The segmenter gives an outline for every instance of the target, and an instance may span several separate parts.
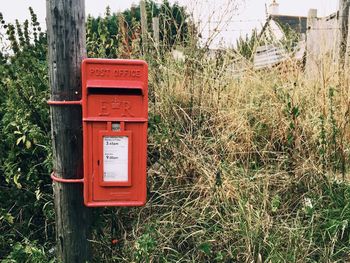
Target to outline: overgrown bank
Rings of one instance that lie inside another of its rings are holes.
[[[349,260],[349,243],[350,193],[348,168],[349,158],[349,89],[347,83],[339,83],[331,69],[322,66],[323,79],[312,81],[291,64],[264,72],[247,72],[237,77],[230,71],[231,59],[229,54],[222,54],[215,59],[208,59],[204,51],[189,43],[185,49],[186,61],[175,61],[168,51],[161,55],[151,50],[145,58],[150,66],[150,102],[148,163],[149,201],[145,208],[96,209],[92,242],[95,262],[326,262],[345,262]],[[1,208],[0,214],[0,258],[6,262],[47,262],[54,259],[54,220],[50,181],[50,127],[46,102],[48,95],[45,34],[30,35],[29,31],[38,32],[38,25],[32,14],[32,28],[27,32],[24,26],[11,29],[8,36],[18,40],[17,47],[12,42],[13,56],[1,60],[0,95],[1,142],[0,153]],[[135,51],[135,57],[141,56]]]

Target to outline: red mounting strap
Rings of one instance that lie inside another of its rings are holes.
[[[84,178],[78,179],[67,179],[59,178],[55,176],[55,172],[52,172],[51,175],[52,180],[56,182],[65,183],[82,183],[84,182]]]
[[[64,105],[82,105],[82,101],[81,100],[77,101],[52,101],[50,100],[46,103],[49,105],[57,106]]]
[[[59,178],[55,176],[55,172],[52,172],[51,175],[52,180],[56,182],[65,183],[83,183],[84,181],[84,179],[67,179]],[[51,105],[55,106],[66,105],[82,105],[82,101],[52,101],[50,100],[46,103],[51,106]]]

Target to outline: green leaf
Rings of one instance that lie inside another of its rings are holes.
[[[14,218],[10,213],[4,212],[3,210],[1,211],[0,212],[2,215],[0,217],[0,221],[4,220],[8,222],[9,224],[13,224],[14,222]]]
[[[281,197],[279,195],[275,195],[272,199],[271,204],[272,210],[271,208],[272,212],[276,212],[279,208],[281,203]]]
[[[297,107],[293,107],[292,112],[293,116],[298,117],[299,117],[300,113],[299,108]]]
[[[206,242],[204,243],[203,243],[199,246],[199,250],[200,250],[206,254],[206,255],[210,255],[211,253],[212,247],[210,243]]]
[[[21,137],[17,139],[16,144],[17,145],[19,145],[22,139],[22,137]]]
[[[23,140],[23,144],[25,142],[26,138],[26,136],[24,135],[22,136],[21,137],[17,139],[16,144],[17,145],[19,145]]]
[[[224,259],[224,254],[220,251],[219,251],[216,256],[215,259],[216,262],[222,262]]]
[[[40,190],[41,189],[38,189],[35,191],[36,199],[39,201],[43,194],[42,193]]]
[[[26,141],[26,148],[29,149],[30,149],[32,145],[31,141],[27,140],[29,141]]]
[[[19,182],[18,180],[21,175],[22,174],[18,174],[14,176],[13,180],[17,188],[20,189],[22,188],[22,186]]]

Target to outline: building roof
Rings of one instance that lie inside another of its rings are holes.
[[[269,19],[273,20],[279,24],[282,28],[289,28],[293,29],[296,33],[302,34],[306,33],[307,29],[307,17],[299,16],[278,15],[270,15]]]

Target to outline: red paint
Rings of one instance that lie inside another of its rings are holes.
[[[55,176],[55,172],[52,172],[51,175],[52,180],[56,182],[65,183],[83,183],[84,181],[83,177],[82,179],[66,179],[60,178]]]
[[[51,101],[50,99],[47,103],[49,105],[53,105],[51,106],[57,105],[55,106],[66,105],[81,105],[82,103],[82,101]]]
[[[112,239],[112,244],[115,245],[119,243],[119,240],[116,239]]]
[[[84,59],[82,66],[82,97],[84,160],[84,202],[86,206],[94,207],[99,206],[143,206],[146,202],[146,170],[147,146],[148,100],[148,66],[144,61],[138,60],[94,59]],[[128,161],[127,165],[128,181],[104,181],[104,154],[103,143],[104,137],[127,138],[128,144]],[[112,130],[112,123],[119,123],[120,130]]]

